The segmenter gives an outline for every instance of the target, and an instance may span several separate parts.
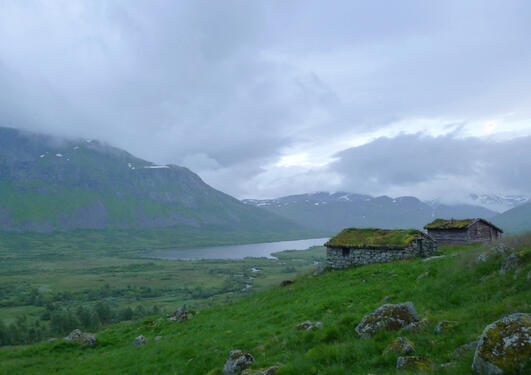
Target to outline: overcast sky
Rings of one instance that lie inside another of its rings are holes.
[[[246,1],[154,1],[0,0],[0,125],[60,135],[101,139],[150,161],[188,166],[212,186],[240,198],[264,198],[313,191],[344,191],[373,194],[414,195],[424,199],[458,200],[470,193],[531,194],[531,0],[458,1]]]

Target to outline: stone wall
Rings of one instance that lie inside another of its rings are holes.
[[[419,256],[428,256],[437,251],[437,243],[428,237],[413,241],[408,247],[401,249],[384,248],[380,249],[356,248],[337,248],[327,247],[327,265],[335,269],[370,264],[387,262]]]

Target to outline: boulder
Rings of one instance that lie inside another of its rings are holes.
[[[255,362],[254,357],[250,354],[238,349],[239,350],[233,350],[231,351],[227,360],[223,368],[223,374],[227,375],[236,374],[241,374],[241,372],[251,366]]]
[[[383,354],[388,354],[390,353],[400,355],[412,354],[415,350],[414,345],[411,341],[406,338],[398,337],[390,343],[384,351]]]
[[[484,330],[477,345],[472,366],[472,369],[481,375],[523,373],[531,373],[531,314],[523,313],[516,313],[504,317],[497,321],[488,325]]]
[[[147,338],[146,338],[142,335],[138,335],[134,340],[133,344],[136,346],[142,346],[146,344],[147,342]]]
[[[162,337],[163,336],[155,336],[154,340],[156,341],[160,341]]]
[[[432,362],[428,359],[422,357],[412,356],[401,356],[397,358],[396,368],[400,370],[421,371],[428,371],[434,367]]]
[[[505,274],[514,270],[520,265],[521,261],[519,256],[516,252],[512,254],[503,259],[500,271],[500,274]]]
[[[304,330],[308,331],[313,329],[315,328],[319,329],[323,328],[323,323],[319,321],[315,322],[315,323],[311,321],[308,320],[298,324],[296,328],[299,330]]]
[[[434,330],[435,333],[439,334],[453,329],[457,326],[457,322],[453,321],[450,321],[444,320],[438,322]]]
[[[82,334],[82,331],[79,329],[74,329],[69,335],[64,338],[66,340],[71,341],[76,340],[80,338]]]
[[[419,321],[417,313],[413,303],[409,301],[401,304],[384,304],[373,312],[365,316],[355,329],[358,334],[363,337],[369,337],[373,335],[378,331],[383,329],[390,331],[395,331],[404,328],[410,327]]]
[[[86,332],[82,332],[81,330],[77,329],[75,329],[67,336],[64,339],[68,341],[76,341],[81,345],[93,346],[96,342],[96,337],[94,334]]]
[[[175,313],[170,314],[168,319],[169,321],[178,322],[183,322],[188,320],[192,317],[190,313],[185,306],[184,306],[173,312]]]
[[[283,287],[293,284],[293,281],[291,280],[286,280],[282,281],[279,285],[281,287]]]

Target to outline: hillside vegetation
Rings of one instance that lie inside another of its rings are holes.
[[[127,152],[92,140],[79,139],[75,140],[57,139],[49,136],[30,133],[8,128],[0,128],[0,231],[34,231],[49,232],[59,230],[88,229],[143,229],[177,227],[183,229],[213,231],[236,231],[244,233],[284,233],[295,230],[308,233],[303,227],[275,215],[245,204],[230,196],[214,189],[202,181],[197,175],[186,168],[173,165],[157,165],[133,156]]]
[[[395,337],[402,336],[414,342],[416,355],[428,358],[438,364],[452,362],[448,367],[436,367],[429,372],[439,374],[469,374],[474,351],[468,349],[456,361],[452,355],[457,348],[478,338],[486,325],[509,313],[530,311],[531,239],[521,237],[509,244],[522,262],[517,269],[504,274],[499,272],[505,254],[481,245],[442,247],[441,252],[445,257],[425,261],[416,259],[327,272],[320,275],[302,274],[293,284],[260,292],[239,301],[194,311],[191,320],[179,323],[169,321],[163,316],[154,316],[138,321],[112,325],[97,333],[97,343],[92,348],[60,339],[24,347],[11,347],[0,349],[0,372],[5,374],[219,374],[231,349],[242,349],[252,354],[256,360],[253,369],[280,364],[277,374],[395,374],[396,355],[382,353]],[[427,320],[423,328],[410,331],[381,332],[371,338],[360,338],[354,329],[364,316],[385,303],[399,303],[412,301],[421,318]],[[297,330],[297,325],[305,320],[322,321],[324,328],[309,331]],[[132,342],[140,333],[149,340],[144,346],[135,347]],[[444,330],[435,334],[434,329],[439,321],[453,322]]]

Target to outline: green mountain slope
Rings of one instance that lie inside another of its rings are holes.
[[[517,233],[522,232],[531,231],[531,203],[527,203],[520,206],[518,206],[492,218],[492,221],[497,225],[503,228],[505,232],[510,233]]]
[[[470,374],[473,350],[466,351],[457,361],[453,361],[453,351],[462,345],[477,339],[486,325],[509,313],[530,311],[531,290],[527,276],[531,269],[529,240],[524,249],[518,250],[523,263],[518,270],[501,275],[499,271],[503,256],[498,253],[479,263],[476,256],[486,249],[478,246],[442,247],[442,253],[448,256],[427,262],[417,259],[329,272],[316,276],[304,275],[287,287],[261,292],[240,301],[194,312],[193,318],[183,323],[174,323],[159,315],[142,321],[116,324],[98,333],[95,347],[84,347],[61,339],[31,346],[0,349],[0,373],[12,374],[219,374],[231,349],[242,349],[251,353],[256,359],[255,368],[281,364],[278,374],[395,374],[396,354],[381,354],[394,337],[403,336],[414,342],[416,355],[428,358],[438,364],[453,362],[447,367],[436,367],[429,373],[444,374]],[[371,338],[359,338],[354,329],[363,317],[385,303],[399,303],[412,300],[422,319],[428,319],[424,328],[410,331],[382,332]],[[322,321],[325,328],[309,331],[296,330],[296,325],[305,320]],[[436,334],[433,328],[442,320],[452,321],[454,327]],[[141,334],[149,340],[142,348],[133,346],[133,339]]]
[[[90,140],[58,140],[48,136],[28,133],[8,128],[0,128],[0,230],[28,230],[45,231],[87,228],[95,229],[108,228],[120,229],[174,227],[216,230],[235,230],[243,232],[286,232],[292,230],[302,230],[299,226],[275,215],[241,203],[236,199],[214,189],[203,182],[196,174],[185,168],[173,165],[159,166],[135,157],[124,151]]]
[[[426,224],[436,218],[454,218],[477,217],[490,218],[497,213],[483,207],[463,204],[449,205],[423,202],[414,197],[399,197],[394,199],[386,196],[374,197],[367,195],[344,193],[337,193],[331,194],[322,192],[318,193],[289,196],[276,199],[262,200],[244,200],[245,204],[253,205],[308,227],[327,231],[336,232],[346,227],[374,227],[394,229],[422,228]]]

